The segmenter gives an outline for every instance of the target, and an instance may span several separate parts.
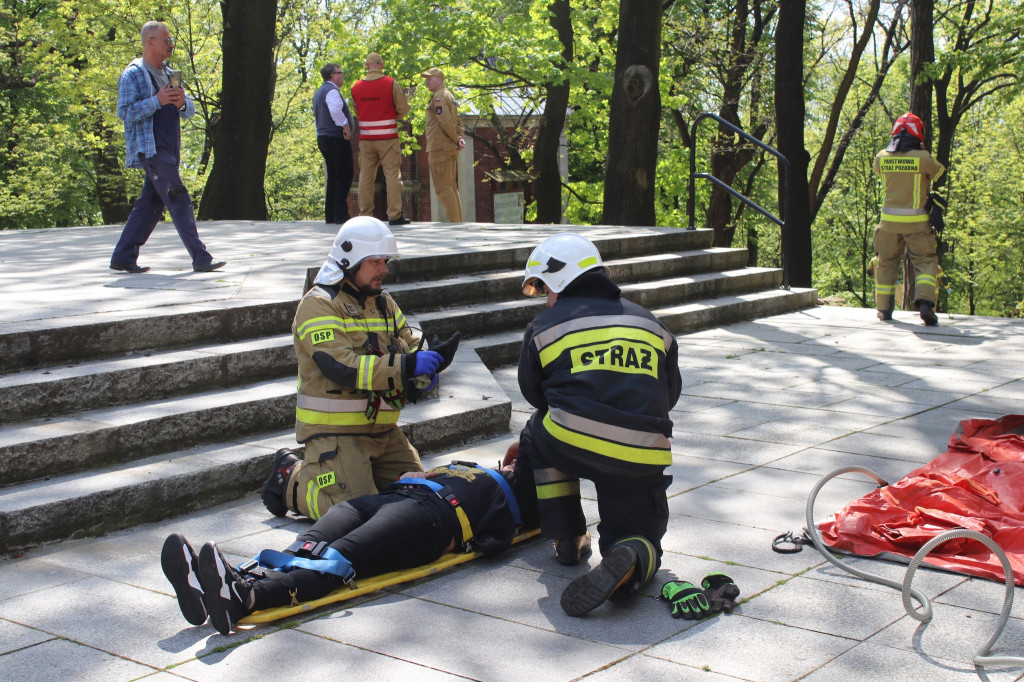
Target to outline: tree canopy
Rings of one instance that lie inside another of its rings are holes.
[[[289,220],[321,218],[323,177],[308,105],[325,61],[341,63],[348,87],[360,74],[367,51],[382,53],[388,73],[410,88],[414,132],[422,132],[425,91],[418,73],[440,65],[461,107],[486,122],[515,104],[522,125],[502,131],[506,151],[490,150],[504,168],[533,171],[542,189],[527,215],[541,222],[653,224],[685,227],[691,144],[697,171],[711,172],[767,208],[782,203],[776,161],[725,128],[712,125],[693,141],[689,127],[701,112],[713,112],[760,140],[802,160],[801,206],[807,208],[799,255],[820,293],[870,307],[873,282],[865,273],[881,191],[869,163],[886,142],[893,119],[912,107],[911,97],[927,97],[932,151],[950,171],[939,190],[949,202],[942,266],[951,280],[940,298],[940,310],[1024,317],[1024,180],[1019,172],[1024,124],[1024,0],[933,0],[930,31],[931,53],[917,47],[909,0],[843,0],[821,4],[795,0],[611,0],[294,0],[0,0],[0,230],[120,223],[141,187],[141,174],[124,170],[123,126],[115,115],[118,74],[140,52],[139,29],[149,18],[167,22],[176,43],[173,67],[181,69],[198,114],[183,124],[182,176],[200,207],[208,199],[208,217],[243,217],[230,200],[239,163],[247,169],[245,216]],[[748,247],[752,264],[780,264],[780,228],[708,183],[696,183],[697,226],[715,229],[715,245]],[[656,104],[643,118],[622,115],[630,101]],[[568,176],[559,175],[557,157],[561,135],[567,143]],[[783,19],[803,16],[801,33]]]

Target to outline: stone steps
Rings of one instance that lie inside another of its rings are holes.
[[[178,305],[124,313],[63,318],[46,330],[13,323],[0,334],[0,460],[0,552],[64,538],[100,533],[213,505],[254,493],[266,478],[274,450],[295,446],[293,433],[296,368],[289,329],[299,291],[292,300],[193,306]],[[521,297],[522,267],[533,245],[471,248],[455,254],[406,257],[395,262],[388,287],[412,324],[443,339],[458,329],[465,338],[454,363],[441,377],[438,397],[404,409],[399,425],[423,455],[508,433],[512,403],[487,369],[517,362],[524,327],[543,307],[543,300]],[[814,305],[814,291],[782,291],[779,270],[746,267],[744,250],[710,248],[710,231],[668,230],[634,235],[625,230],[621,236],[595,240],[624,295],[653,310],[676,333]]]

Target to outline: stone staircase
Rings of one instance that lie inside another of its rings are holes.
[[[296,300],[257,304],[227,303],[199,311],[171,306],[113,319],[0,335],[0,554],[59,539],[98,534],[216,505],[254,493],[266,478],[273,453],[280,447],[293,447],[295,365],[289,328]],[[508,433],[512,404],[489,370],[517,362],[523,328],[542,308],[544,301],[521,296],[522,268],[533,244],[434,256],[406,257],[394,263],[387,287],[413,324],[443,339],[458,329],[464,340],[454,363],[441,379],[440,398],[405,408],[400,424],[412,443],[425,454]],[[782,290],[780,270],[745,267],[745,250],[710,248],[711,231],[670,230],[595,240],[613,276],[629,298],[652,310],[676,334],[813,306],[817,300],[814,290]]]

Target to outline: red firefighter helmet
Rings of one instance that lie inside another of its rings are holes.
[[[912,113],[908,112],[899,117],[896,121],[892,130],[891,136],[893,137],[902,132],[906,132],[923,142],[924,140],[924,124],[918,116]]]

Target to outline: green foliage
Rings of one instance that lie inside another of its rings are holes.
[[[321,82],[319,68],[329,60],[343,66],[347,87],[362,74],[366,52],[381,52],[388,72],[409,90],[413,133],[421,132],[427,94],[419,74],[430,65],[442,67],[464,110],[478,113],[475,125],[488,125],[496,112],[519,128],[504,140],[503,164],[530,164],[533,138],[524,120],[543,111],[545,84],[569,80],[570,112],[565,131],[569,162],[564,197],[566,222],[584,224],[600,221],[619,7],[617,1],[571,0],[574,57],[567,63],[544,0],[279,0],[272,138],[265,179],[270,215],[275,220],[320,219],[323,208],[323,171],[313,132],[310,99]],[[151,17],[167,22],[177,45],[172,64],[182,70],[198,114],[183,125],[182,175],[198,201],[211,163],[212,138],[220,111],[222,17],[217,0],[56,0],[34,3],[0,0],[0,230],[103,223],[98,191],[101,180],[113,180],[129,203],[141,185],[141,173],[123,170],[123,127],[115,112],[118,74],[140,51],[138,30]],[[964,3],[936,3],[936,61],[926,75],[953,74],[946,93],[949,109],[961,107],[963,117],[954,136],[946,193],[950,205],[945,236],[952,248],[941,262],[951,282],[939,305],[950,312],[1024,317],[1024,178],[1024,114],[1021,0],[975,5],[966,22]],[[752,14],[740,25],[737,2],[675,0],[664,17],[660,88],[664,111],[660,135],[656,215],[659,225],[687,226],[690,124],[700,112],[735,109],[742,126],[773,142],[772,3],[756,5],[766,23],[758,28]],[[865,273],[881,193],[870,160],[885,145],[893,116],[906,109],[910,54],[900,55],[849,146],[812,227],[814,281],[822,295],[843,297],[851,305],[873,305],[873,281]],[[868,0],[809,7],[806,58],[807,146],[812,156],[826,138],[825,126],[852,42],[851,17],[864,21]],[[734,245],[753,249],[759,266],[780,264],[780,228],[733,201]],[[776,162],[757,152],[733,182],[768,210],[779,211]],[[840,115],[839,133],[850,127],[874,80],[883,35],[877,29]],[[712,122],[697,135],[696,168],[707,172],[714,145],[722,143]],[[696,182],[696,226],[705,224],[711,183]],[[729,91],[730,69],[747,64],[738,92]],[[905,3],[883,2],[879,20],[906,9]],[[958,49],[962,35],[971,37],[970,49]],[[731,41],[742,34],[742,53]],[[753,42],[761,27],[769,38]]]

